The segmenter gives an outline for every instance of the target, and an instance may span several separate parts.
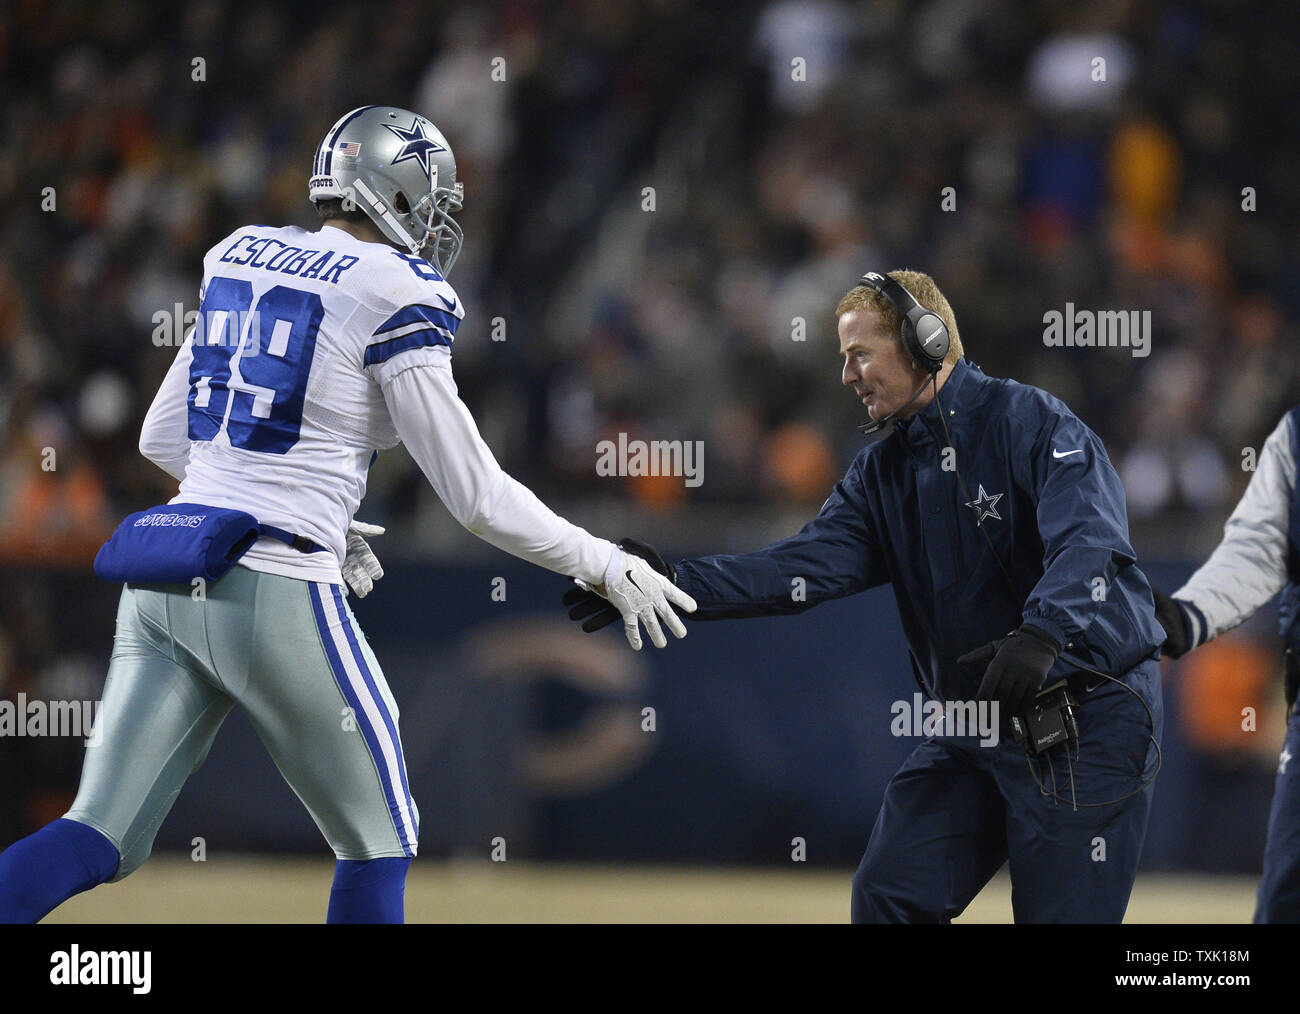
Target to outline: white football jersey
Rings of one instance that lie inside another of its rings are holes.
[[[183,348],[164,387],[174,399],[184,378],[189,454],[177,501],[245,510],[259,520],[328,546],[329,553],[304,554],[273,539],[261,538],[241,561],[252,569],[310,580],[339,582],[348,525],[364,495],[368,470],[377,451],[399,442],[381,388],[386,372],[417,357],[447,356],[464,310],[453,289],[427,262],[383,244],[364,242],[335,227],[312,233],[295,227],[252,226],[236,230],[205,255],[200,310],[191,341]]]
[[[382,243],[364,242],[333,226],[310,233],[295,227],[250,226],[234,232],[206,254],[200,315],[148,410],[139,443],[142,454],[182,481],[177,501],[235,508],[329,549],[307,555],[269,537],[258,540],[239,562],[252,569],[305,580],[341,583],[347,528],[365,493],[368,470],[377,451],[403,442],[457,522],[492,545],[544,568],[599,585],[622,556],[617,547],[560,518],[500,467],[458,394],[451,370],[451,347],[464,310],[454,291],[429,263]]]

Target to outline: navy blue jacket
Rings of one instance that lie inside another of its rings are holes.
[[[754,553],[703,557],[677,563],[677,583],[698,602],[695,620],[798,613],[816,604],[891,582],[917,675],[931,694],[942,699],[973,699],[982,675],[980,668],[956,664],[961,655],[1030,622],[1091,667],[1119,678],[1156,652],[1165,635],[1155,616],[1152,593],[1129,542],[1124,490],[1099,438],[1053,395],[1014,381],[989,377],[963,358],[928,406],[859,453],[818,514],[796,534]],[[980,515],[1002,562],[1001,567],[975,524]],[[1078,672],[1061,658],[1047,680]],[[947,441],[937,412],[945,411],[954,453],[944,454]],[[952,459],[970,491],[964,495]]]

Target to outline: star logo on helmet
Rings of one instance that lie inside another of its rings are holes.
[[[425,135],[422,125],[417,117],[408,129],[388,124],[382,125],[404,142],[390,164],[395,165],[402,162],[413,159],[419,162],[426,175],[432,179],[433,171],[430,159],[432,154],[448,150]]]

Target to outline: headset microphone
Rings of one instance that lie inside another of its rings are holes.
[[[931,383],[936,376],[932,373],[922,384],[914,394],[907,402],[878,421],[872,421],[859,425],[859,430],[865,435],[869,435],[878,431],[890,422],[900,413],[916,401]]]

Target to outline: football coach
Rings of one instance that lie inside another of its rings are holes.
[[[1008,860],[1016,922],[1120,922],[1125,913],[1143,846],[1159,753],[1162,712],[1158,648],[1166,636],[1155,615],[1152,592],[1130,545],[1123,488],[1100,440],[1063,402],[1038,388],[986,375],[965,357],[952,308],[929,276],[911,271],[864,275],[836,306],[843,379],[867,407],[869,433],[892,423],[890,433],[861,450],[818,514],[796,534],[750,554],[710,556],[666,564],[649,545],[625,540],[698,602],[695,621],[788,614],[890,582],[893,588],[917,681],[937,702],[997,702],[1001,733],[995,746],[947,733],[923,739],[889,783],[853,884],[852,917],[855,922],[948,922],[958,915]],[[592,589],[574,589],[565,597],[572,617],[594,630],[619,617]]]

